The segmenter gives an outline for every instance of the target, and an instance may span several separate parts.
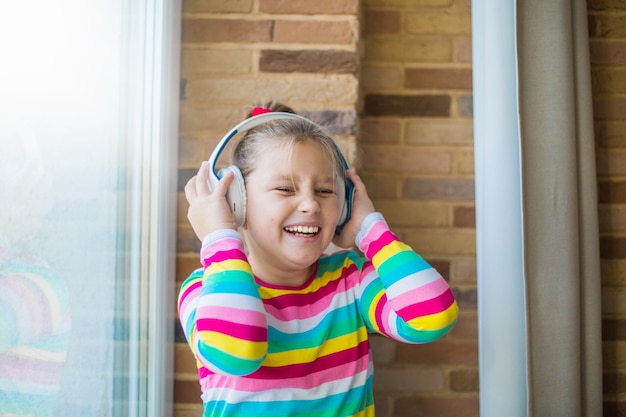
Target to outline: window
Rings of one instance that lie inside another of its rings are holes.
[[[77,417],[92,416],[162,416],[171,414],[172,335],[175,317],[173,279],[177,131],[178,67],[180,1],[62,0],[54,2],[39,0],[24,2],[5,2],[0,5],[0,51],[3,63],[0,72],[0,330],[0,414]]]

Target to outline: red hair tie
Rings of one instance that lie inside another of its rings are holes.
[[[269,113],[273,112],[273,110],[268,108],[260,107],[254,107],[251,112],[251,116],[257,116],[262,114]]]

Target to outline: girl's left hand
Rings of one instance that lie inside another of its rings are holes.
[[[348,248],[354,245],[356,236],[360,229],[362,223],[366,216],[376,211],[374,205],[369,197],[365,185],[359,176],[350,170],[346,172],[348,178],[354,183],[354,192],[352,206],[351,218],[344,227],[341,233],[333,238],[333,243],[337,246],[344,248]]]

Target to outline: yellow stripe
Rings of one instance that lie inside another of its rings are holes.
[[[335,270],[326,272],[321,276],[315,278],[307,287],[299,289],[286,289],[286,290],[264,287],[260,287],[259,291],[263,299],[271,299],[286,294],[303,294],[314,293],[329,283],[340,278],[340,272],[344,269],[341,267]]]
[[[198,334],[199,339],[202,343],[213,346],[230,354],[244,359],[255,360],[263,357],[267,351],[267,342],[255,342],[247,341],[217,332],[209,331],[204,331]]]
[[[234,259],[232,260],[227,260],[210,264],[206,269],[204,275],[225,271],[226,270],[239,270],[251,272],[250,265],[246,262],[242,260]]]
[[[458,307],[455,301],[449,308],[442,312],[430,315],[418,317],[411,320],[407,323],[414,328],[420,330],[438,330],[451,324],[458,318]]]
[[[365,326],[359,328],[356,334],[352,333],[328,340],[322,345],[310,348],[294,350],[269,354],[266,359],[263,365],[270,367],[278,367],[309,362],[317,358],[341,351],[354,346],[355,341],[360,340],[365,340],[367,336],[367,331]]]
[[[369,311],[368,313],[370,322],[374,328],[379,329],[379,326],[376,320],[376,312],[377,308],[376,308],[380,302],[380,299],[385,295],[385,291],[379,291],[379,293],[372,299],[372,303],[370,306]]]
[[[397,241],[393,241],[375,254],[372,259],[373,264],[376,268],[383,263],[389,258],[394,255],[400,252],[407,250],[412,250],[409,246],[402,242]]]
[[[374,405],[370,405],[364,410],[354,415],[354,417],[373,417],[374,415],[375,407]]]

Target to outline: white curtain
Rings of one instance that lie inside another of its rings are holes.
[[[599,247],[598,240],[595,157],[587,31],[586,4],[584,0],[536,0],[504,1],[474,0],[473,5],[474,32],[475,126],[476,157],[479,312],[481,393],[481,415],[486,416],[542,416],[592,417],[602,415],[602,390]]]

